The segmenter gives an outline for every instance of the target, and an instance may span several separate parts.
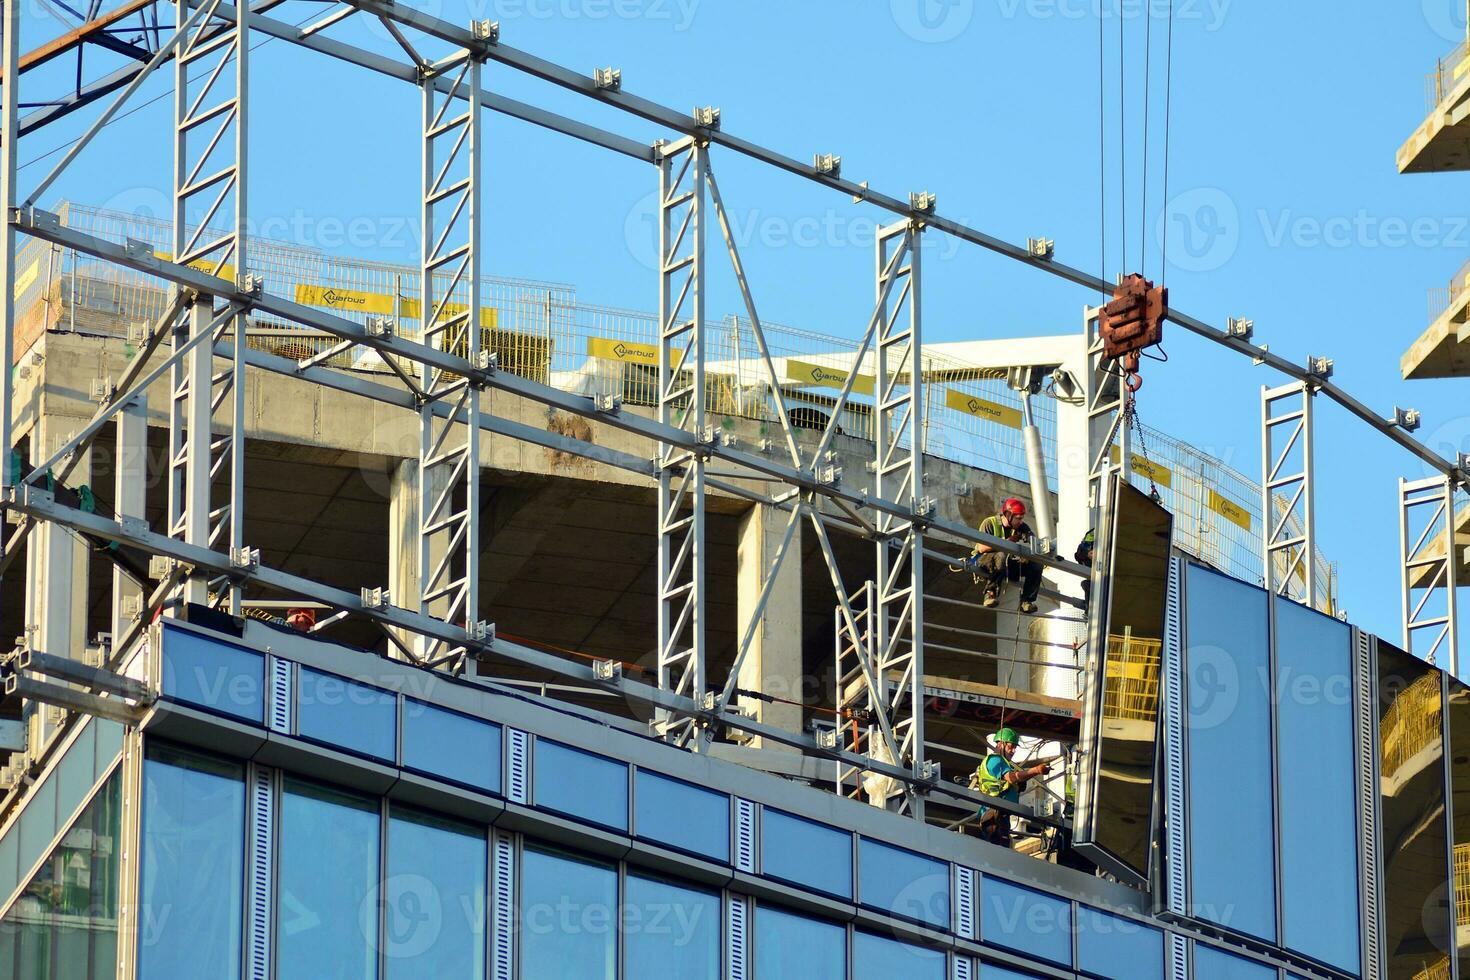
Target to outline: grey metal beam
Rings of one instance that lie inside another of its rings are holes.
[[[24,648],[17,652],[14,663],[17,670],[29,670],[61,680],[84,685],[89,688],[137,701],[148,699],[149,691],[146,683],[135,678],[125,676],[72,659]]]
[[[135,725],[147,709],[130,705],[119,699],[102,697],[62,685],[42,680],[26,674],[15,673],[8,676],[5,681],[5,689],[7,694],[60,707],[119,722],[126,725]]]

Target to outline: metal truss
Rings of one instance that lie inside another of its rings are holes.
[[[250,292],[247,261],[247,109],[249,50],[249,7],[242,5],[226,18],[207,6],[187,17],[188,6],[180,0],[175,14],[174,103],[173,261],[202,268],[213,276],[233,280]],[[212,546],[221,541],[237,562],[251,561],[244,546],[244,370],[239,359],[218,375],[214,370],[215,347],[228,328],[237,337],[245,336],[246,314],[238,311],[230,324],[217,324],[211,302],[196,299],[187,317],[174,327],[174,350],[195,341],[187,359],[177,361],[171,374],[168,520],[169,533],[188,542]],[[190,575],[182,587],[185,601],[204,602],[209,598],[209,581]],[[240,591],[231,585],[223,594],[233,615],[240,613]],[[225,501],[215,507],[214,483],[223,475],[226,482]],[[227,231],[215,231],[220,213],[227,215]],[[222,436],[213,435],[217,424],[225,430]]]
[[[1084,315],[1088,368],[1084,396],[1087,408],[1088,454],[1088,500],[1094,526],[1102,506],[1108,474],[1120,466],[1126,478],[1131,471],[1131,435],[1127,420],[1127,402],[1129,395],[1115,362],[1105,357],[1103,341],[1100,332],[1101,308],[1089,308]],[[1115,447],[1118,453],[1118,461],[1112,460]]]
[[[483,213],[480,201],[483,145],[480,99],[482,64],[471,52],[462,51],[425,72],[422,89],[422,226],[421,299],[422,342],[431,348],[456,353],[483,370],[495,369],[493,357],[483,349],[481,243]],[[480,426],[460,423],[461,416],[477,420],[481,415],[482,386],[469,376],[423,364],[418,470],[418,601],[421,612],[464,627],[469,635],[483,636],[489,628],[479,622]],[[418,659],[427,663],[458,659],[465,649],[420,637]],[[434,81],[443,76],[452,80],[444,92]],[[439,403],[450,406],[446,414],[436,410]]]
[[[1269,590],[1316,609],[1315,555],[1313,386],[1305,382],[1297,382],[1274,388],[1262,388],[1262,462],[1264,586]],[[1301,590],[1292,590],[1293,579],[1301,576]]]
[[[706,424],[705,270],[706,146],[691,137],[659,149],[659,326],[657,420],[663,425],[691,433],[694,445],[683,447],[664,444],[660,448],[657,502],[658,679],[661,687],[701,703],[706,693],[705,546],[706,444],[713,440]],[[658,720],[666,738],[684,745],[696,738],[689,719],[664,715]]]
[[[1453,482],[1439,477],[1415,481],[1399,480],[1399,503],[1401,558],[1402,637],[1404,649],[1434,665],[1441,651],[1447,652],[1450,673],[1458,677],[1458,626],[1457,605],[1461,554],[1456,539],[1456,487]]]

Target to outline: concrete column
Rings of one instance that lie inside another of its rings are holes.
[[[146,517],[147,463],[147,407],[145,397],[134,398],[121,408],[114,424],[116,449],[114,462],[115,484],[114,496],[116,517]],[[143,586],[114,567],[112,574],[112,599],[111,632],[113,643],[117,642],[135,619],[144,599]]]
[[[803,701],[801,540],[798,526],[776,574],[776,580],[737,678],[737,686],[798,702]],[[772,562],[780,549],[789,517],[785,511],[758,504],[742,517],[739,531],[737,565],[737,619],[742,637],[757,607]],[[740,698],[737,703],[759,720],[795,732],[802,731],[803,717],[800,706]],[[763,745],[759,738],[752,743],[758,747],[785,748],[777,744]]]
[[[420,509],[419,463],[416,458],[402,459],[394,466],[391,476],[389,533],[389,587],[393,605],[413,610],[421,609],[421,576],[423,572],[418,566],[418,552]],[[447,468],[437,467],[435,473],[435,484],[428,489],[431,494],[443,491]],[[445,535],[436,538],[430,560],[435,563],[442,558]],[[395,634],[411,649],[417,649],[417,643],[407,631],[395,630]],[[444,611],[440,602],[439,607],[425,611],[442,616]],[[402,655],[394,648],[393,655]]]

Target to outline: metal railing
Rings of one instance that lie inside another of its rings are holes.
[[[1426,100],[1428,113],[1433,113],[1456,86],[1460,84],[1470,71],[1470,42],[1462,41],[1447,55],[1437,60],[1435,70],[1426,75]]]
[[[1407,762],[1431,744],[1442,740],[1440,675],[1435,672],[1429,672],[1402,689],[1384,714],[1380,722],[1381,742],[1381,771],[1385,780],[1391,780]]]
[[[1470,260],[1467,260],[1457,271],[1449,281],[1447,287],[1434,287],[1429,290],[1429,322],[1433,322],[1453,307],[1458,304],[1466,292],[1470,290]]]

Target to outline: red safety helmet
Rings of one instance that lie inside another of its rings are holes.
[[[1026,508],[1023,502],[1016,498],[1007,498],[1002,505],[1002,514],[1013,514],[1019,516],[1025,516],[1026,512]]]

